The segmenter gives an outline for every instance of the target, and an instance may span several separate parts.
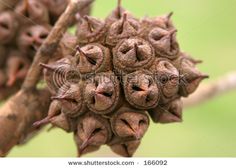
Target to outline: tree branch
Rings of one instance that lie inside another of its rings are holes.
[[[231,72],[222,77],[221,77],[217,80],[208,84],[204,84],[200,85],[196,92],[187,98],[185,98],[183,99],[184,105],[185,107],[189,107],[197,105],[215,97],[221,95],[225,93],[236,89],[236,70],[235,72]]]

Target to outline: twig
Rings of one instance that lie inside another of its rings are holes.
[[[67,8],[56,23],[54,27],[47,38],[39,49],[29,70],[26,78],[22,86],[22,89],[26,90],[30,90],[35,88],[37,83],[40,78],[42,67],[39,66],[39,63],[47,63],[48,61],[56,50],[59,43],[61,39],[66,31],[72,20],[72,19],[78,11],[86,7],[91,4],[94,0],[71,0],[71,1]]]
[[[18,0],[0,0],[0,11],[7,9],[12,9],[16,4]]]
[[[186,107],[189,107],[197,105],[215,97],[230,91],[235,90],[236,90],[236,72],[231,72],[220,78],[219,79],[211,83],[207,84],[203,85],[205,84],[200,85],[198,89],[194,94],[187,98],[185,98],[183,99],[185,108]]]
[[[6,156],[12,147],[23,142],[29,136],[34,132],[38,130],[32,126],[33,123],[44,118],[48,110],[50,102],[50,95],[48,91],[39,91],[35,89],[40,77],[42,70],[38,63],[47,63],[49,59],[51,59],[54,52],[55,52],[60,41],[67,29],[74,17],[77,12],[85,7],[90,4],[94,0],[71,0],[71,1],[64,13],[61,16],[57,22],[49,35],[45,41],[37,52],[33,62],[25,80],[22,87],[20,91],[7,101],[0,110],[0,123],[1,127],[0,132],[0,156]]]

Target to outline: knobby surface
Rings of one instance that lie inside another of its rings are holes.
[[[67,8],[61,16],[45,41],[37,52],[33,62],[25,80],[20,91],[13,96],[1,107],[0,112],[0,123],[1,127],[0,132],[0,156],[6,156],[12,147],[18,144],[24,143],[27,138],[35,134],[38,128],[32,127],[33,122],[43,119],[47,113],[49,107],[50,101],[50,97],[49,92],[45,90],[41,91],[36,90],[36,86],[40,78],[41,72],[42,70],[38,63],[47,63],[48,61],[56,50],[62,37],[67,30],[68,26],[73,19],[75,15],[78,11],[91,4],[94,0],[71,0]],[[6,1],[0,1],[0,10],[4,5]],[[7,1],[8,5],[9,4],[14,1]],[[12,6],[7,6],[8,9]]]

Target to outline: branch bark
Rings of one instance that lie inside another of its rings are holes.
[[[195,106],[208,100],[221,95],[225,93],[236,89],[236,70],[235,72],[231,72],[219,78],[219,79],[208,84],[201,84],[195,93],[188,97],[183,99],[184,105],[184,107],[190,107]]]
[[[70,22],[78,11],[84,8],[93,2],[93,0],[71,0],[71,1],[64,13],[61,16],[45,41],[37,52],[26,78],[20,90],[3,105],[0,110],[0,123],[1,127],[0,132],[0,156],[6,156],[12,147],[23,142],[29,136],[38,129],[32,127],[33,122],[43,119],[47,113],[49,107],[50,101],[50,96],[49,92],[45,90],[41,91],[37,90],[36,87],[37,84],[40,79],[42,70],[38,63],[47,63],[49,59],[51,59],[53,54],[56,50],[58,46],[60,41],[67,29]]]

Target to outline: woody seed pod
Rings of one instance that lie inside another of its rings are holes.
[[[117,45],[113,50],[113,60],[114,68],[119,71],[126,73],[129,72],[133,72],[140,69],[145,68],[149,68],[152,64],[155,57],[155,53],[153,47],[146,41],[142,39],[138,38],[131,38],[120,41]]]
[[[83,46],[81,49],[78,45],[77,50],[77,52],[75,56],[77,59],[77,67],[80,73],[83,74],[95,73],[105,71],[107,71],[111,69],[111,58],[109,49],[99,44],[94,43]]]
[[[118,105],[120,101],[120,87],[119,82],[117,78],[114,74],[110,72],[105,72],[107,73],[102,73],[98,74],[94,77],[91,77],[91,78],[87,80],[85,90],[85,100],[89,109],[94,112],[98,114],[106,114],[112,112]]]
[[[182,112],[183,104],[181,100],[182,99],[177,99],[165,105],[161,105],[156,107],[156,108],[148,110],[148,112],[151,117],[153,121],[153,122],[158,123],[164,123],[162,124],[169,123],[178,122],[182,122]]]
[[[156,54],[162,57],[173,59],[177,58],[179,51],[179,45],[176,39],[176,34],[177,30],[175,29],[169,30],[169,31],[164,29],[158,28],[153,28],[148,35],[148,39],[150,43],[151,43],[155,50]]]
[[[78,156],[80,156],[89,152],[99,149],[100,146],[107,143],[111,138],[112,134],[109,122],[104,118],[100,116],[90,112],[88,112],[78,120],[77,130],[75,133],[75,140],[77,144],[78,148]]]
[[[145,112],[145,111],[135,109],[125,105],[118,110],[114,114],[111,119],[111,123],[112,129],[115,135],[121,138],[132,138],[138,140],[142,138],[147,130],[149,125],[149,120],[148,116]]]
[[[158,83],[155,82],[150,72],[146,70],[141,70],[134,72],[125,76],[124,77],[124,82],[123,86],[126,100],[133,106],[136,108],[141,109],[148,109],[156,107],[158,105],[160,94]]]

